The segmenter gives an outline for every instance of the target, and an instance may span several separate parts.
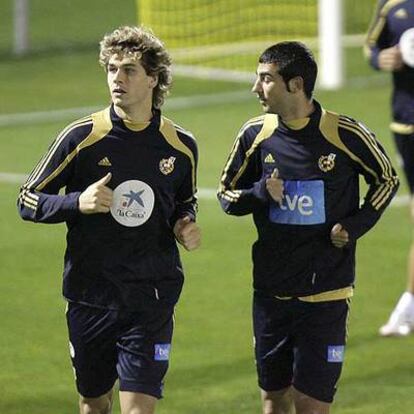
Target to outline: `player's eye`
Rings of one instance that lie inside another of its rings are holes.
[[[269,83],[273,80],[272,79],[270,75],[261,75],[260,77],[260,81],[264,83]]]

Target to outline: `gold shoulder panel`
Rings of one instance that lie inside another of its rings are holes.
[[[104,110],[91,115],[93,125],[90,133],[84,140],[80,142],[78,146],[70,153],[67,156],[57,168],[45,179],[34,189],[40,191],[44,188],[44,187],[64,170],[64,169],[81,150],[85,148],[94,144],[105,137],[112,128],[112,123],[110,117],[110,109],[109,107]]]
[[[366,43],[364,49],[365,54],[369,57],[370,53],[369,47],[374,45],[378,39],[385,25],[387,16],[390,10],[394,7],[401,3],[405,2],[407,0],[390,0],[385,2],[381,9],[377,12],[372,21],[369,28]]]
[[[342,141],[339,135],[339,115],[333,112],[327,111],[323,109],[321,118],[320,123],[320,130],[326,140],[347,154],[351,159],[359,164],[367,171],[374,176],[377,182],[379,181],[376,172],[363,163],[363,161],[348,149]]]
[[[245,158],[239,170],[232,180],[230,184],[230,189],[234,189],[235,185],[246,168],[248,164],[250,157],[261,142],[270,137],[278,126],[278,116],[274,114],[266,114],[263,121],[263,125],[261,129],[254,140],[251,146],[247,151],[245,155]]]
[[[192,180],[193,192],[197,191],[196,190],[195,185],[196,181],[195,160],[194,155],[190,148],[183,143],[177,134],[177,130],[172,121],[167,118],[163,116],[161,118],[160,131],[166,140],[172,147],[186,155],[189,159],[191,164],[192,170]]]

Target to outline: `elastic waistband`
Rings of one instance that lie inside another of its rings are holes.
[[[403,135],[409,135],[414,134],[414,125],[412,124],[406,124],[398,122],[393,122],[390,124],[390,128],[392,132]]]
[[[347,287],[329,291],[327,291],[312,295],[296,297],[286,297],[276,296],[274,297],[280,300],[289,300],[295,298],[305,302],[323,302],[330,301],[341,300],[349,298],[353,296],[353,289],[352,285]]]

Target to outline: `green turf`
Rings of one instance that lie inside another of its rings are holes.
[[[29,33],[30,49],[36,52],[53,50],[61,53],[82,48],[93,49],[102,34],[117,26],[124,24],[135,24],[137,20],[137,13],[136,0],[124,0],[120,2],[115,2],[111,0],[29,0]],[[364,33],[367,28],[376,0],[345,0],[344,5],[344,29],[346,33]],[[0,23],[0,54],[11,53],[13,40],[13,0],[3,0],[1,4]],[[310,21],[304,22],[313,29],[303,30],[303,16],[290,11],[290,1],[283,1],[281,13],[282,19],[278,20],[276,33],[284,33],[293,25],[293,33],[314,33],[316,25]],[[305,9],[315,10],[316,0],[305,0],[297,8],[303,13]],[[235,8],[235,13],[229,15],[228,22],[234,20],[235,24],[244,18],[242,12]],[[267,17],[266,9],[262,6],[255,14],[253,4],[253,11],[255,18],[261,12]],[[191,21],[190,17],[194,18],[194,25],[198,23],[199,19],[184,15],[187,21]],[[214,37],[216,31],[211,29],[210,37]],[[252,20],[251,26],[260,22]],[[251,8],[253,2],[246,2]],[[307,12],[307,16],[316,14]],[[186,41],[191,43],[191,38]]]
[[[199,220],[203,233],[203,246],[198,252],[182,254],[187,277],[182,297],[177,310],[177,320],[170,371],[167,377],[164,400],[160,402],[158,414],[251,414],[260,412],[252,352],[251,311],[251,275],[250,246],[255,237],[251,219],[230,217],[221,212],[216,201],[201,199]],[[61,286],[62,259],[64,247],[64,225],[37,225],[21,221],[14,207],[19,185],[0,183],[0,264],[0,307],[2,333],[0,337],[0,391],[0,413],[67,414],[76,412],[76,395],[69,361]],[[368,414],[411,413],[414,402],[412,375],[414,338],[384,340],[377,337],[377,328],[384,322],[405,284],[405,259],[410,237],[410,225],[407,208],[390,208],[376,229],[360,241],[358,255],[358,276],[350,323],[350,337],[345,366],[333,414]],[[3,113],[22,112],[80,106],[104,106],[107,101],[104,79],[95,64],[92,52],[72,56],[37,57],[0,65]],[[167,111],[167,115],[196,134],[200,149],[199,183],[201,187],[215,187],[235,134],[245,120],[260,113],[260,107],[252,94],[252,100]],[[317,92],[316,96],[327,108],[348,114],[362,120],[378,134],[391,154],[394,150],[389,137],[388,124],[389,86],[386,78],[373,83],[366,77],[363,83],[358,82],[338,92]],[[0,127],[0,172],[27,173],[46,149],[51,139],[70,119],[48,123]],[[173,96],[230,91],[250,87],[245,85],[176,78]],[[352,62],[356,75],[358,63]],[[400,193],[407,192],[404,184]],[[120,414],[117,406],[113,414]]]
[[[61,0],[57,1],[51,0],[29,0],[29,22],[28,27],[30,50],[36,52],[54,51],[64,53],[79,48],[94,48],[104,33],[120,25],[137,23],[136,6],[135,0],[125,0],[121,2],[115,2],[111,0]],[[0,53],[10,52],[12,48],[13,36],[13,0],[5,0],[1,2],[2,10],[0,14]]]
[[[174,414],[193,413],[196,406],[199,413],[246,413],[259,412],[254,367],[251,354],[252,348],[250,314],[250,273],[249,246],[254,236],[249,218],[231,218],[222,214],[214,201],[200,201],[200,224],[203,230],[203,247],[200,251],[183,255],[187,276],[186,284],[177,312],[177,320],[171,368],[167,379],[166,398],[160,404],[159,413]],[[3,237],[0,247],[3,277],[0,283],[3,314],[2,327],[5,334],[0,337],[0,353],[3,363],[0,378],[2,393],[0,411],[12,414],[21,412],[21,403],[32,413],[74,413],[76,397],[72,383],[64,324],[63,302],[60,298],[60,278],[64,231],[63,226],[46,226],[23,223],[17,217],[13,203],[17,190],[15,186],[2,184],[0,188],[2,218],[1,225]],[[409,366],[413,361],[412,352],[413,338],[402,340],[381,340],[376,336],[377,329],[403,287],[405,248],[409,241],[409,221],[404,209],[390,209],[376,230],[361,241],[358,257],[358,272],[357,295],[353,302],[350,329],[351,335],[347,352],[345,367],[334,411],[336,413],[410,413],[413,388]]]
[[[109,101],[104,70],[98,64],[98,52],[85,51],[77,54],[47,56],[47,55],[30,56],[26,58],[17,60],[11,59],[0,62],[0,78],[9,80],[2,82],[2,92],[7,98],[0,101],[0,114],[30,111],[36,111],[67,108],[72,107],[84,107],[96,105],[106,105]],[[241,89],[241,85],[237,83],[221,82],[213,87],[208,80],[185,81],[178,77],[174,80],[170,97],[209,93],[216,91],[229,91]]]

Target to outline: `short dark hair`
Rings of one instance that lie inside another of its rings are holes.
[[[291,41],[285,41],[276,44],[266,49],[261,55],[259,59],[259,63],[272,63],[278,65],[278,72],[281,76],[288,87],[288,83],[292,78],[301,77],[304,83],[304,91],[306,96],[311,100],[317,75],[317,64],[313,55],[309,48],[301,42]]]

